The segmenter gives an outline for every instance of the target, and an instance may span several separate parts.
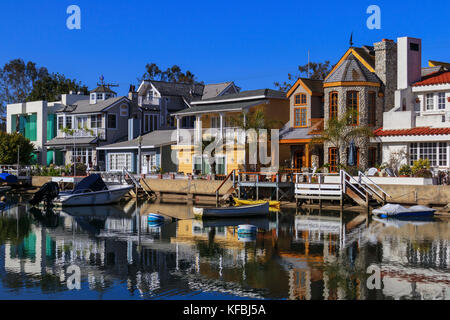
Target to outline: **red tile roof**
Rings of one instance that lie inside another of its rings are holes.
[[[450,134],[450,128],[441,128],[421,127],[417,127],[415,128],[408,129],[388,130],[383,130],[383,128],[380,128],[374,131],[375,136],[381,137],[382,136],[412,136],[435,135],[446,135]]]
[[[419,86],[434,85],[441,84],[450,83],[450,71],[446,71],[442,72],[443,71],[437,71],[439,72],[432,73],[422,78],[422,80],[413,84],[412,86]]]

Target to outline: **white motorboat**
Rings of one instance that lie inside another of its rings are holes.
[[[55,202],[63,206],[73,206],[100,205],[111,204],[119,202],[121,198],[134,188],[130,185],[106,185],[99,175],[90,175],[84,179],[78,184],[75,186],[74,190],[67,192],[60,192]]]
[[[433,216],[436,210],[428,207],[419,205],[413,206],[409,208],[406,208],[398,204],[387,204],[379,209],[373,209],[372,213],[382,218],[409,218],[424,217],[428,217]]]

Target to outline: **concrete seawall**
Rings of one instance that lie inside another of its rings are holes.
[[[197,196],[195,195],[200,195],[215,196],[215,192],[217,188],[221,185],[223,181],[195,180],[174,180],[152,179],[143,179],[142,185],[147,191],[151,191],[162,194],[164,193],[171,194],[183,194]],[[222,187],[219,192],[219,195],[223,195],[233,186],[231,181],[227,181]]]
[[[450,203],[450,186],[440,185],[380,185],[392,198],[388,197],[387,201],[392,203],[411,204],[430,205],[428,204],[437,205],[446,205]]]

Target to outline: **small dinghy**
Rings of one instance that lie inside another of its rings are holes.
[[[193,209],[195,217],[204,218],[220,218],[243,217],[256,216],[267,215],[269,212],[269,203],[265,201],[265,203],[253,205],[233,207],[215,208],[204,208],[194,207]]]
[[[371,212],[376,215],[382,218],[404,218],[409,217],[407,218],[422,217],[429,217],[434,215],[436,209],[429,208],[425,206],[418,205],[410,207],[411,208],[406,208],[398,204],[387,204],[379,209],[375,209]]]

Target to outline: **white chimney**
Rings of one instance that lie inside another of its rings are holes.
[[[399,37],[397,43],[398,52],[397,67],[397,85],[399,90],[408,88],[411,84],[420,80],[421,78],[421,39],[406,37]]]

